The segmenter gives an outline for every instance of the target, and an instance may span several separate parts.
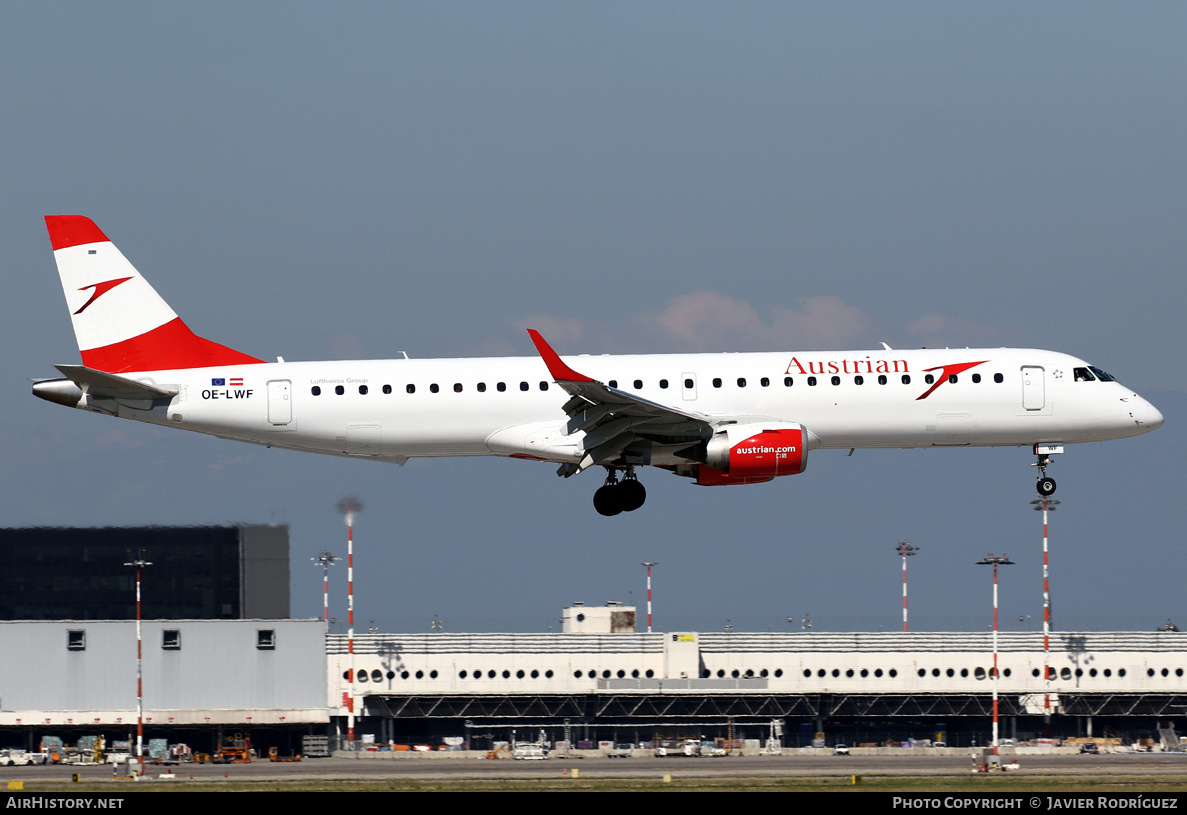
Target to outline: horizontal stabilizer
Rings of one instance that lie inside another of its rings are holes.
[[[164,388],[136,381],[83,366],[62,364],[55,366],[62,374],[76,384],[85,393],[98,398],[148,400],[168,399],[177,394],[179,390],[175,387]]]

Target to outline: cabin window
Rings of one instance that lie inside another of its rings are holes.
[[[335,393],[338,395],[343,395],[344,393],[344,386],[340,385],[336,386],[335,387]]]
[[[879,375],[878,380],[879,385],[886,385],[888,381],[886,375]]]
[[[519,388],[520,387],[521,392],[525,392],[529,390],[529,384],[525,381],[521,381]]]
[[[976,373],[971,375],[971,379],[974,384],[981,383],[981,375]]]
[[[484,382],[478,382],[476,388],[478,392],[485,392],[487,387]]]
[[[836,386],[840,385],[841,381],[840,376],[832,376],[831,381],[832,385]]]
[[[359,385],[358,391],[360,395],[367,395],[369,391],[368,385]]]
[[[933,384],[934,382],[934,378],[932,374],[927,374],[925,377],[925,383],[928,384]]]
[[[860,385],[864,384],[864,378],[859,375],[854,377],[854,385]]]
[[[812,387],[816,386],[817,380],[815,376],[809,376],[807,382],[808,385]]]
[[[392,394],[392,386],[389,384],[385,384],[382,389],[383,394]]]
[[[948,383],[953,384],[957,383],[958,379],[957,375],[953,374],[948,376]]]
[[[608,381],[608,386],[612,388],[617,388],[618,384],[617,380],[613,379],[612,379]]]
[[[414,394],[417,387],[413,384],[408,384],[406,387],[406,392],[409,394]]]
[[[311,394],[314,396],[318,396],[321,394],[321,390],[320,386],[313,386],[311,389]]]
[[[907,385],[911,384],[911,377],[905,373],[901,378],[902,384]]]
[[[722,385],[722,380],[719,378],[715,378],[711,381],[714,388],[720,388]]]
[[[662,389],[667,389],[669,386],[669,381],[666,379],[661,379],[659,382],[659,387]]]
[[[759,384],[763,387],[768,387],[770,384],[770,379],[766,377],[762,377]]]
[[[746,378],[737,378],[737,385],[740,389],[746,387]]]
[[[429,388],[431,393],[438,393],[440,389],[438,383],[432,383]]]
[[[460,393],[463,389],[463,385],[460,383],[454,383],[453,389],[455,393]]]
[[[637,390],[642,389],[643,385],[642,380],[636,379],[633,383],[633,387]]]
[[[496,388],[498,392],[506,392],[506,383],[502,382],[497,382]]]
[[[1087,368],[1081,367],[1076,367],[1074,370],[1074,381],[1095,381],[1095,377]]]
[[[692,389],[694,386],[694,380],[690,378],[684,379],[684,387],[687,389]]]
[[[1004,381],[1004,376],[1000,373],[996,373],[994,376],[994,382],[999,384]]]
[[[787,387],[793,387],[793,378],[790,376],[786,376],[784,379],[784,385]]]
[[[549,383],[546,381],[539,381],[539,387],[541,391],[547,391],[549,388]]]

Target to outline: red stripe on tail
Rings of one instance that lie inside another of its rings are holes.
[[[84,216],[76,215],[58,215],[54,216],[45,216],[46,223],[53,251],[75,246],[92,243],[110,241],[107,237],[95,224],[92,220]]]
[[[181,319],[177,318],[157,328],[136,337],[106,346],[82,351],[82,361],[87,367],[110,373],[210,367],[238,364],[257,364],[263,361],[193,334]]]

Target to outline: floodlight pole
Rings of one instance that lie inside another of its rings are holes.
[[[910,541],[905,540],[897,542],[896,549],[902,559],[902,582],[903,614],[903,633],[908,632],[908,602],[907,579],[907,557],[915,555],[919,548],[911,544]]]
[[[139,559],[123,563],[129,567],[136,567],[136,627],[137,649],[137,747],[136,752],[140,767],[140,775],[143,776],[145,771],[143,749],[143,697],[142,674],[142,642],[141,589],[141,569],[153,564],[143,559],[144,549],[139,549]]]
[[[362,504],[353,498],[345,498],[338,503],[339,512],[344,513],[348,532],[348,553],[347,557],[348,575],[348,659],[349,667],[348,690],[348,741],[350,750],[354,751],[355,733],[355,709],[356,705],[355,686],[355,672],[353,630],[354,617],[353,612],[353,522],[354,514],[362,510]]]
[[[992,733],[993,755],[999,755],[999,714],[998,681],[999,677],[998,658],[998,565],[1014,565],[1006,556],[996,556],[991,554],[982,560],[977,562],[978,565],[993,565],[993,602],[994,606],[993,623],[993,686],[992,697],[993,719]]]
[[[1056,509],[1060,501],[1045,496],[1030,502],[1036,511],[1043,511],[1043,587],[1044,609],[1043,623],[1044,637],[1044,664],[1043,675],[1045,688],[1044,707],[1045,737],[1049,739],[1051,735],[1050,683],[1051,679],[1050,655],[1051,607],[1049,590],[1048,545],[1048,512]]]
[[[323,550],[316,557],[310,558],[314,563],[320,563],[323,568],[323,621],[328,624],[329,620],[328,613],[328,568],[336,562],[342,559],[335,556],[329,550]]]
[[[651,570],[654,565],[658,565],[658,562],[641,562],[647,568],[647,632],[652,633],[652,600],[651,577]]]

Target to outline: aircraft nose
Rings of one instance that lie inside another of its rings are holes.
[[[1161,427],[1164,421],[1163,414],[1155,407],[1147,401],[1143,400],[1144,406],[1141,421],[1148,429],[1152,430]]]
[[[1136,393],[1131,393],[1130,397],[1126,400],[1129,420],[1137,424],[1139,433],[1149,432],[1162,426],[1164,419],[1163,414],[1147,400]]]

